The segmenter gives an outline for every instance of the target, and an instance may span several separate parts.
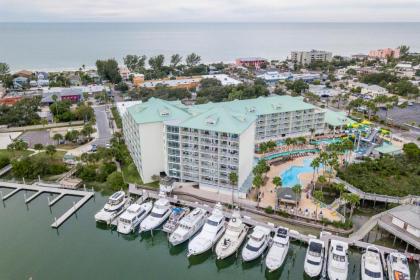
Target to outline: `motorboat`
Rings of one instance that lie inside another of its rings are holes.
[[[246,236],[248,231],[248,227],[244,224],[241,218],[239,210],[235,210],[232,215],[232,217],[229,222],[227,226],[225,234],[222,237],[217,244],[215,251],[218,259],[224,259],[230,256],[235,253],[243,242]]]
[[[172,233],[175,229],[182,218],[190,212],[189,208],[176,207],[172,209],[172,212],[168,220],[163,226],[162,230],[167,233]]]
[[[210,249],[217,241],[221,237],[224,232],[226,228],[226,219],[223,212],[223,208],[221,204],[217,203],[214,208],[211,214],[207,219],[201,231],[189,242],[188,247],[188,257],[194,255],[198,255],[203,253]]]
[[[410,278],[410,273],[408,265],[408,261],[405,255],[402,254],[397,252],[393,252],[388,255],[387,260],[388,274],[390,280],[409,280]]]
[[[124,191],[118,191],[110,196],[108,200],[102,209],[96,214],[95,213],[95,218],[96,222],[104,222],[108,224],[109,224],[122,213],[129,204],[131,199],[127,197]]]
[[[304,270],[307,275],[311,277],[316,277],[321,273],[324,257],[325,248],[325,244],[324,242],[320,240],[315,238],[311,238],[309,241],[304,264]]]
[[[242,250],[241,257],[242,255],[242,260],[246,262],[254,260],[261,256],[266,249],[268,245],[271,238],[270,234],[271,230],[265,227],[256,225],[252,232],[249,236],[248,240]]]
[[[159,199],[155,201],[153,208],[150,213],[141,223],[139,232],[142,233],[140,232],[150,231],[155,229],[162,225],[169,217],[172,211],[171,210],[171,206],[169,201],[166,197],[165,195],[160,195]]]
[[[375,280],[373,279],[383,280],[384,278],[382,266],[381,259],[379,251],[376,247],[372,246],[368,246],[365,253],[363,255],[362,253],[361,262],[361,279],[364,280]]]
[[[347,253],[348,249],[348,244],[345,242],[337,240],[331,240],[329,253],[328,260],[328,269],[327,269],[329,280],[346,280],[348,273],[348,257]]]
[[[201,229],[205,222],[207,217],[207,211],[203,209],[198,207],[193,210],[184,217],[180,221],[175,230],[170,234],[169,238],[169,242],[174,246],[182,243],[188,240],[192,237]]]
[[[271,245],[266,257],[265,263],[267,268],[270,273],[280,268],[284,262],[288,252],[290,243],[289,238],[289,232],[288,228],[280,227],[275,230],[275,236],[273,237]]]
[[[127,234],[134,231],[150,212],[154,204],[150,201],[142,204],[135,203],[130,205],[121,215],[118,219],[117,229],[118,233]]]

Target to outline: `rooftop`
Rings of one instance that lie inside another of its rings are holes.
[[[418,229],[420,229],[420,218],[419,220],[420,212],[420,206],[412,205],[402,205],[389,210],[389,213],[393,216]]]
[[[356,122],[346,116],[344,112],[337,112],[327,109],[325,109],[325,121],[328,125],[335,126],[342,126],[354,123]]]

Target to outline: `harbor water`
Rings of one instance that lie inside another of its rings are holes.
[[[73,205],[74,197],[65,197],[50,209],[47,204],[47,194],[41,195],[26,206],[24,202],[24,193],[20,192],[0,205],[0,279],[44,279],[152,279],[254,279],[305,279],[303,268],[306,246],[297,242],[291,245],[286,262],[280,270],[269,275],[260,261],[244,264],[234,256],[223,261],[216,261],[213,252],[186,259],[187,244],[171,248],[168,243],[166,234],[158,231],[153,234],[123,236],[105,226],[96,225],[93,216],[106,203],[106,198],[98,194],[83,207],[57,230],[50,228],[52,221]],[[360,279],[360,253],[356,251],[350,251],[349,279]],[[8,192],[3,188],[3,194]]]

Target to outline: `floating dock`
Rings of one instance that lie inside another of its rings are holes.
[[[7,182],[0,182],[0,187],[15,189],[6,195],[1,197],[3,201],[7,200],[15,194],[22,190],[33,191],[36,193],[27,198],[25,197],[25,203],[27,204],[43,193],[48,193],[59,194],[56,198],[48,203],[50,207],[56,203],[62,198],[67,195],[74,196],[83,197],[62,215],[58,218],[55,218],[55,221],[50,226],[54,228],[58,228],[70,217],[90,199],[94,196],[94,192],[65,189],[56,187],[52,185],[50,186],[43,185],[41,186],[36,184],[30,185],[17,183]]]

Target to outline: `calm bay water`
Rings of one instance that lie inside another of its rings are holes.
[[[276,273],[268,275],[261,266],[259,261],[247,264],[243,264],[234,257],[222,262],[216,261],[211,252],[188,260],[186,256],[186,245],[170,248],[164,233],[158,232],[152,237],[148,235],[142,237],[118,235],[116,232],[96,225],[93,216],[105,204],[106,198],[98,194],[83,207],[76,216],[72,217],[57,231],[49,227],[55,216],[58,216],[71,206],[76,198],[66,197],[50,209],[47,205],[47,193],[33,200],[26,208],[22,191],[5,202],[0,208],[0,279],[44,279],[93,279],[192,279],[196,280],[231,279],[288,279],[293,280],[308,279],[304,276],[303,265],[306,248],[298,243],[291,244],[287,260],[282,269]],[[359,279],[360,255],[357,251],[350,252],[349,279]]]
[[[302,50],[317,49],[329,50],[336,54],[349,55],[385,47],[396,47],[402,44],[410,45],[413,51],[420,51],[420,23],[219,23],[215,24],[207,23],[0,23],[0,61],[9,63],[12,69],[46,69],[78,68],[82,65],[93,66],[97,58],[106,58],[113,57],[121,61],[126,54],[144,54],[149,55],[164,54],[168,56],[174,53],[179,53],[184,56],[192,51],[200,54],[205,62],[230,61],[242,56],[260,56],[270,59],[283,59],[294,49]]]

